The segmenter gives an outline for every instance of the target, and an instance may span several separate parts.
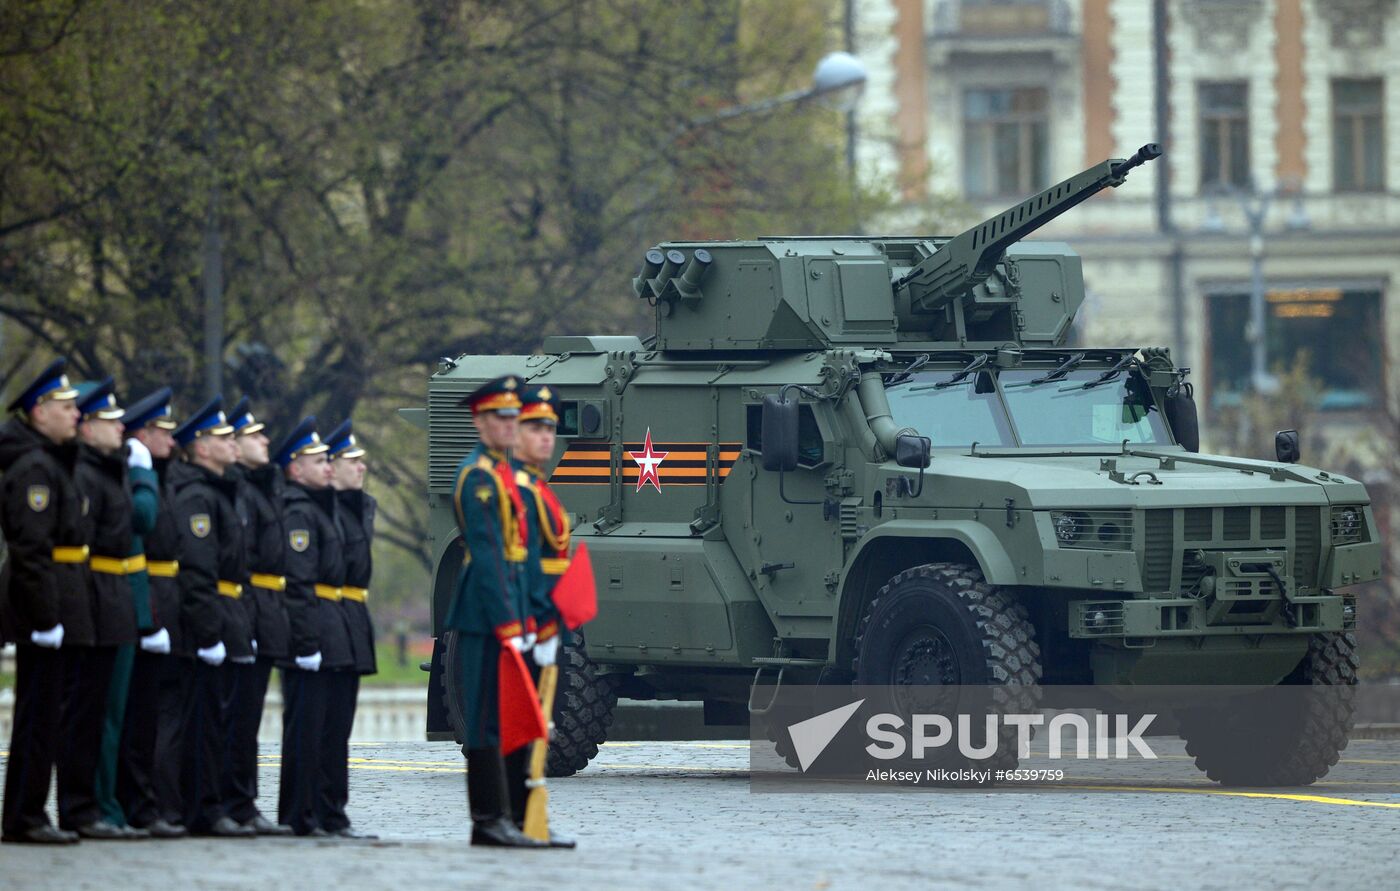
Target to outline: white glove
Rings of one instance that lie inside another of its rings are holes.
[[[530,650],[535,644],[537,637],[536,633],[532,632],[526,632],[523,636],[522,642],[519,648],[522,652]]]
[[[313,672],[318,672],[322,662],[322,655],[319,650],[310,656],[299,656],[295,657],[295,661],[296,667],[302,670]]]
[[[505,644],[516,651],[522,651],[524,648],[524,638],[521,636],[513,636],[505,639]]]
[[[148,470],[153,469],[152,455],[147,446],[138,439],[132,438],[127,441],[129,452],[127,463],[129,467],[143,468]]]
[[[60,623],[45,631],[31,631],[31,642],[37,646],[54,649],[60,649],[64,635],[64,626]]]
[[[171,650],[171,643],[169,634],[167,629],[163,627],[152,634],[141,637],[140,642],[140,650],[156,654],[169,654]]]
[[[556,663],[560,640],[560,636],[556,635],[546,640],[537,642],[533,649],[533,657],[536,664],[541,667],[551,666]]]
[[[213,646],[205,648],[201,648],[197,650],[197,657],[202,661],[209,665],[217,667],[224,662],[227,654],[224,642],[220,641]]]
[[[258,652],[258,647],[256,639],[250,641],[252,653],[255,657]]]

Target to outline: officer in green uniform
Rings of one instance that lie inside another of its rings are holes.
[[[143,635],[134,656],[125,707],[117,769],[117,795],[127,824],[147,830],[155,838],[181,838],[188,833],[179,823],[178,776],[163,784],[161,772],[179,764],[180,743],[161,747],[162,729],[167,739],[178,731],[181,702],[172,703],[175,728],[163,727],[172,712],[162,709],[162,692],[179,686],[167,683],[167,675],[176,675],[180,661],[171,654],[175,641],[179,640],[178,534],[163,478],[174,448],[172,390],[164,387],[129,404],[122,420],[127,438],[128,472],[133,502],[131,556],[145,559],[145,568],[128,575],[137,602],[148,602],[154,631]]]
[[[527,533],[522,500],[507,453],[515,442],[523,381],[509,374],[486,382],[461,402],[470,408],[480,442],[458,467],[453,497],[456,519],[466,547],[464,570],[444,624],[446,630],[459,633],[458,662],[446,669],[461,673],[468,782],[468,800],[473,824],[472,845],[539,848],[548,844],[525,836],[511,819],[509,795],[499,739],[498,662],[502,645],[528,650],[524,589]]]
[[[62,734],[60,719],[65,681],[73,654],[63,647],[70,626],[91,635],[91,611],[86,595],[87,548],[80,498],[72,476],[77,462],[76,431],[79,415],[75,402],[77,394],[64,374],[66,360],[58,358],[8,405],[17,416],[0,428],[0,520],[7,544],[10,579],[0,609],[5,638],[16,642],[16,684],[3,799],[3,841],[34,844],[67,844],[79,841],[77,833],[59,830],[44,811]]]
[[[570,519],[548,484],[545,465],[552,459],[555,447],[559,403],[556,393],[549,386],[527,386],[523,392],[517,440],[512,459],[517,465],[517,483],[522,493],[528,528],[526,583],[528,610],[537,630],[537,638],[528,663],[537,681],[541,668],[555,664],[561,641],[561,624],[552,597],[553,587],[569,565]],[[528,762],[531,747],[526,747],[506,758],[512,816],[517,825],[523,828],[528,794]],[[552,847],[575,847],[575,841],[549,833]]]

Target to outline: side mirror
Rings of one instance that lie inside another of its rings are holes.
[[[895,461],[900,467],[926,469],[931,462],[931,441],[929,437],[906,434],[901,434],[896,438]]]
[[[762,441],[761,462],[764,469],[769,471],[786,472],[795,470],[798,465],[799,405],[797,400],[787,401],[778,394],[768,394],[762,399],[761,434]]]
[[[1184,384],[1168,394],[1164,401],[1165,414],[1178,443],[1189,452],[1195,453],[1199,452],[1200,441],[1198,413],[1190,384]]]
[[[1297,430],[1284,430],[1276,433],[1275,440],[1276,459],[1280,462],[1287,463],[1297,463],[1300,459],[1300,438]]]

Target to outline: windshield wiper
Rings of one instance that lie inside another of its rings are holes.
[[[1034,386],[1063,378],[1069,372],[1079,365],[1085,358],[1085,353],[1073,353],[1068,359],[1052,371],[1047,374],[1029,381],[1029,385]]]
[[[1095,379],[1084,383],[1080,388],[1089,389],[1110,381],[1116,378],[1126,369],[1136,363],[1136,359],[1132,354],[1123,358],[1111,368],[1103,372]]]
[[[912,379],[913,375],[930,361],[930,355],[925,353],[914,359],[909,366],[892,376],[889,380],[885,382],[885,387],[897,386],[905,383]]]
[[[911,391],[931,389],[943,389],[954,385],[964,380],[970,375],[987,365],[990,359],[989,354],[983,353],[972,360],[968,365],[956,372],[947,379],[939,382],[912,387]]]

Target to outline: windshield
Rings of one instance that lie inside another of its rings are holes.
[[[1078,370],[1067,373],[1063,379],[1032,384],[1044,371],[1014,370],[1001,373],[1000,380],[1008,408],[1015,421],[1021,445],[1119,445],[1125,440],[1132,444],[1169,444],[1171,440],[1146,384],[1139,374],[1127,370],[1115,378],[1087,389],[1083,385],[1097,379],[1102,372],[1094,370]]]
[[[905,382],[886,388],[892,416],[899,427],[912,427],[931,439],[934,447],[996,446],[1118,446],[1126,440],[1131,444],[1171,444],[1170,436],[1142,375],[1128,369],[1112,379],[1086,389],[1084,384],[1098,379],[1103,369],[1074,370],[1054,381],[1031,384],[1049,370],[980,371],[964,381],[939,389],[933,384],[950,379],[948,371],[921,372]]]
[[[892,416],[900,427],[911,427],[931,438],[933,447],[967,446],[973,443],[989,446],[1013,446],[1015,442],[1005,410],[998,397],[992,375],[985,371],[973,375],[961,382],[939,389],[934,384],[950,377],[947,371],[918,374],[906,383],[888,387],[887,394]]]

